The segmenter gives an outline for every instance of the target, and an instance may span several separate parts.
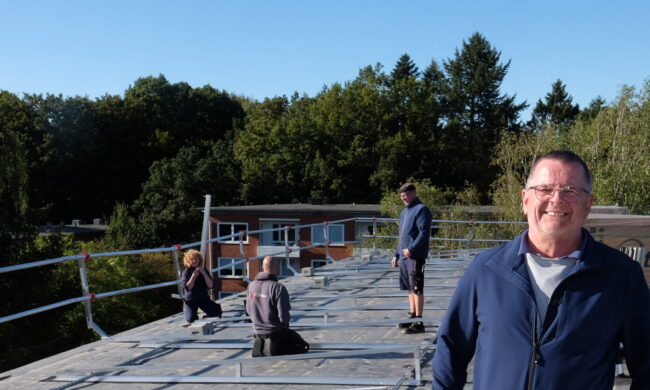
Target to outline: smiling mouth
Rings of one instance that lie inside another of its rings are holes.
[[[548,211],[545,213],[551,216],[563,216],[567,215],[567,213],[559,212],[554,212]]]

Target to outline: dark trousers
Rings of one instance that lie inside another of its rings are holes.
[[[254,339],[254,344],[252,352],[253,357],[282,355],[307,353],[309,349],[309,344],[296,332],[291,329],[287,328],[268,335],[264,334],[255,334]]]
[[[222,310],[220,305],[214,302],[208,297],[203,298],[188,300],[183,300],[183,309],[185,316],[186,322],[193,322],[197,320],[198,316],[197,312],[199,308],[205,312],[207,317],[220,317],[222,313]]]

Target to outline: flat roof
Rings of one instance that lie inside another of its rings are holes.
[[[179,388],[184,389],[212,389],[215,383],[226,384],[229,389],[385,389],[389,388],[430,389],[432,378],[431,363],[436,332],[458,280],[473,257],[480,249],[451,251],[433,251],[425,269],[425,333],[405,335],[395,325],[405,320],[408,306],[406,294],[398,290],[398,271],[390,266],[390,253],[362,254],[315,269],[313,276],[299,275],[281,280],[290,292],[292,308],[292,328],[298,331],[312,347],[308,354],[259,358],[251,358],[252,334],[251,325],[245,321],[243,306],[245,293],[220,300],[225,314],[222,319],[202,319],[188,327],[180,313],[78,348],[0,374],[0,388],[56,389],[60,388],[79,389],[89,388],[102,390]],[[629,380],[617,378],[615,390],[629,387]],[[207,329],[206,335],[189,333],[201,327]]]
[[[81,381],[67,388],[81,390],[101,376],[106,382],[92,384],[92,389],[117,389],[130,382],[129,388],[146,389],[160,389],[162,382],[188,389],[207,389],[215,383],[227,383],[230,389],[305,389],[358,388],[362,386],[395,386],[398,382],[416,389],[431,388],[431,364],[435,332],[457,281],[470,259],[469,252],[456,251],[459,257],[431,259],[426,272],[425,334],[404,335],[395,325],[407,318],[407,296],[398,289],[398,271],[390,266],[389,254],[382,256],[357,256],[315,269],[313,276],[298,275],[280,280],[290,291],[292,310],[292,326],[312,347],[309,354],[263,358],[251,358],[252,332],[250,323],[243,322],[245,293],[220,300],[225,313],[223,319],[202,319],[188,327],[180,313],[22,367],[0,374],[0,387],[39,389],[50,389]],[[213,331],[208,335],[189,335],[189,330],[204,325]]]

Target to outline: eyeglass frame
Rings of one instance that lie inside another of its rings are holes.
[[[591,194],[591,192],[583,188],[571,186],[556,187],[554,186],[543,184],[532,186],[525,189],[528,190],[534,190],[535,196],[539,201],[545,201],[551,199],[556,192],[560,191],[560,196],[565,195],[572,190],[577,190],[578,197],[575,199],[576,201],[581,198],[585,194]],[[538,191],[537,187],[543,187],[552,188],[553,190],[548,197],[543,199],[538,195]]]

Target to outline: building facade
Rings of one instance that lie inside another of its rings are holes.
[[[220,284],[219,298],[246,290],[248,280],[253,280],[261,268],[261,258],[238,264],[241,260],[261,256],[272,255],[280,262],[280,276],[290,276],[304,268],[321,266],[332,260],[339,260],[353,255],[354,244],[362,235],[371,231],[372,222],[355,221],[354,218],[367,218],[380,217],[379,205],[355,204],[277,204],[278,205],[228,206],[211,208],[210,227],[209,238],[228,237],[210,244],[207,255],[207,263],[210,268],[223,267],[218,273]],[[326,246],[309,246],[326,241],[330,243]],[[284,253],[287,246],[292,249],[289,254]]]

